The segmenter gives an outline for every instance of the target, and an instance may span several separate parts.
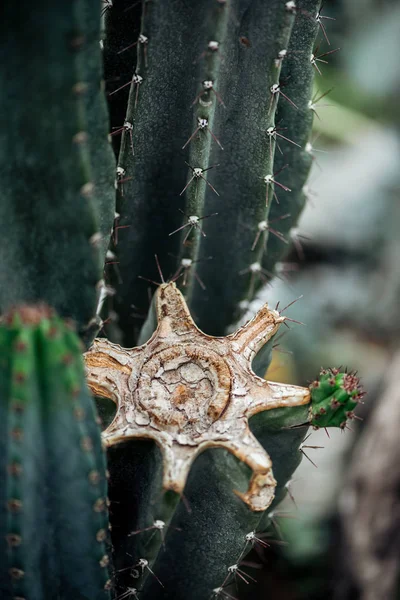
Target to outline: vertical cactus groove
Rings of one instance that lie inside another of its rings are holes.
[[[0,472],[1,524],[0,590],[2,598],[24,598],[32,600],[68,599],[105,600],[109,597],[108,555],[106,549],[107,528],[106,481],[105,462],[93,404],[85,384],[81,354],[82,346],[72,328],[57,317],[44,305],[20,307],[7,314],[0,325],[1,362],[0,388],[1,468]]]
[[[2,4],[0,11],[0,54],[1,58],[0,81],[2,91],[0,101],[0,234],[2,241],[2,261],[0,275],[0,310],[4,312],[15,303],[45,300],[63,315],[73,317],[80,328],[84,328],[93,316],[96,304],[96,284],[102,275],[102,261],[98,246],[100,240],[104,256],[105,232],[99,232],[96,190],[97,176],[91,169],[90,149],[97,147],[96,160],[100,160],[105,184],[108,179],[106,162],[110,159],[105,134],[104,107],[100,111],[98,59],[92,57],[93,39],[97,37],[98,26],[86,28],[90,19],[82,19],[92,11],[94,22],[100,11],[99,2],[75,0],[53,3],[48,0]],[[92,139],[87,117],[92,110],[91,123],[99,123]],[[103,191],[102,206],[112,198],[110,191]],[[108,215],[100,219],[106,229],[112,226]],[[84,99],[87,92],[92,100],[90,108]]]
[[[104,4],[102,27],[102,49],[105,80],[107,92],[110,94],[130,80],[136,66],[137,42],[140,31],[141,18],[141,8],[140,3],[136,4],[129,0],[118,0],[108,9]],[[125,118],[129,93],[129,85],[111,96],[108,104],[111,127],[111,133],[114,150],[118,154],[120,146]]]
[[[188,179],[185,192],[185,220],[199,218],[204,218],[204,204],[207,190],[211,190],[214,200],[220,194],[207,180],[209,175],[208,171],[215,167],[209,162],[213,144],[223,150],[223,146],[213,131],[222,107],[227,108],[218,90],[219,86],[219,76],[223,59],[220,48],[224,47],[230,20],[232,16],[230,5],[222,9],[216,5],[206,14],[207,24],[208,40],[199,56],[195,60],[198,65],[198,76],[200,90],[193,101],[194,109],[194,115],[193,132],[185,143],[183,148],[189,146],[190,150],[188,163],[189,167]],[[199,226],[194,226],[188,231],[184,228],[181,234],[181,241],[180,262],[177,273],[182,272],[183,277],[179,280],[189,302],[194,290],[196,282],[205,287],[196,274],[200,243],[203,237],[202,231]]]
[[[197,211],[201,211],[206,183],[201,177],[196,177],[181,194],[193,173],[185,163],[200,160],[200,165],[193,164],[192,168],[207,168],[209,148],[212,140],[207,131],[199,131],[185,148],[183,148],[199,123],[193,113],[193,103],[196,98],[195,112],[200,101],[207,104],[209,99],[213,104],[203,107],[206,115],[211,121],[215,106],[215,93],[211,90],[199,94],[205,76],[217,76],[219,57],[205,54],[209,42],[216,34],[223,35],[226,24],[225,8],[213,0],[203,0],[197,3],[181,3],[174,0],[143,3],[142,25],[137,44],[136,67],[130,78],[132,82],[125,122],[132,124],[132,131],[124,131],[117,169],[119,225],[128,227],[119,235],[116,250],[119,263],[120,280],[117,284],[117,309],[127,345],[131,345],[137,340],[139,320],[132,316],[132,301],[139,311],[146,314],[149,302],[147,287],[137,276],[159,279],[154,257],[155,253],[160,256],[162,270],[166,277],[176,274],[184,256],[197,257],[196,242],[189,255],[182,254],[180,233],[170,235],[185,223],[191,212],[198,217]],[[212,177],[212,171],[204,174],[207,179]],[[196,149],[190,154],[192,146]]]

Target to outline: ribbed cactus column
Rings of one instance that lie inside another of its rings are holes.
[[[294,2],[236,0],[231,2],[207,1],[178,3],[174,0],[143,2],[140,30],[131,43],[137,58],[131,60],[131,72],[126,74],[128,59],[124,61],[124,80],[108,84],[111,112],[124,88],[131,87],[126,113],[118,121],[124,126],[117,168],[119,226],[124,228],[115,236],[118,273],[115,282],[115,306],[126,347],[149,340],[158,323],[154,304],[142,328],[150,303],[149,285],[138,277],[160,280],[155,254],[165,278],[174,278],[187,300],[197,324],[205,333],[221,335],[253,298],[261,283],[269,277],[264,262],[272,220],[289,220],[292,227],[298,215],[298,190],[302,188],[305,171],[303,168],[295,185],[294,210],[291,216],[290,201],[281,206],[282,195],[289,199],[293,189],[282,178],[290,166],[278,163],[275,151],[280,127],[287,127],[293,170],[289,171],[295,178],[296,164],[303,159],[313,116],[306,105],[311,96],[312,66],[309,59],[318,27],[319,0],[297,7]],[[224,450],[208,450],[195,458],[181,499],[183,475],[177,488],[165,459],[172,448],[167,438],[159,443],[164,459],[150,440],[162,415],[145,402],[158,403],[165,385],[185,415],[190,394],[190,381],[182,382],[182,393],[171,392],[177,382],[167,379],[174,376],[161,362],[159,370],[137,366],[131,372],[125,351],[115,345],[106,386],[99,384],[104,373],[107,342],[96,342],[87,357],[91,389],[101,397],[112,398],[118,405],[118,415],[105,434],[112,447],[109,448],[111,506],[115,503],[115,516],[112,516],[117,593],[144,597],[201,600],[219,594],[223,597],[225,585],[237,576],[236,567],[253,542],[254,531],[264,527],[263,517],[232,492],[233,487],[246,497],[252,466],[243,464]],[[252,417],[252,429],[271,456],[278,500],[286,491],[286,483],[301,459],[300,445],[310,420],[308,407],[278,408]],[[149,382],[154,379],[154,392],[142,399],[149,412],[138,415],[134,409],[121,408],[120,399],[126,384],[135,397],[142,367]],[[118,48],[113,11],[122,7],[109,7],[107,21],[109,23],[110,43],[107,43],[107,64],[111,63],[110,51],[128,56],[126,30]],[[258,375],[264,375],[272,339],[253,365]],[[129,441],[128,430],[148,442]],[[200,369],[198,354],[187,358]],[[299,57],[281,71],[289,56]],[[275,120],[282,107],[285,123]],[[174,332],[177,320],[164,333]],[[286,90],[291,77],[294,91]],[[137,24],[132,21],[132,37]]]
[[[193,310],[204,330],[215,335],[221,334],[240,314],[239,302],[251,300],[263,276],[255,269],[264,251],[268,230],[262,231],[256,240],[259,223],[266,221],[271,205],[275,202],[276,194],[288,193],[278,187],[281,180],[274,164],[275,140],[267,134],[268,129],[275,126],[275,114],[277,106],[284,101],[278,92],[282,62],[278,54],[288,46],[296,14],[291,3],[276,0],[271,2],[238,2],[233,4],[236,21],[231,23],[231,34],[221,50],[225,58],[220,86],[221,92],[227,106],[226,111],[220,111],[216,131],[224,144],[224,151],[214,146],[211,161],[220,164],[214,175],[213,182],[222,195],[218,209],[219,215],[208,224],[207,237],[202,246],[201,257],[212,256],[214,261],[209,266],[204,260],[198,264],[198,273],[207,290],[201,294],[199,288],[193,302]],[[210,212],[215,203],[208,193],[205,212]],[[210,310],[215,303],[221,307],[220,311]],[[289,110],[297,111],[295,106],[289,104]]]
[[[105,83],[103,79],[103,70],[102,57],[99,47],[101,42],[100,21],[99,15],[101,3],[96,0],[80,0],[79,15],[79,22],[85,37],[79,57],[82,75],[87,87],[83,95],[87,133],[88,133],[87,143],[90,159],[92,178],[94,186],[93,201],[99,229],[99,235],[98,247],[100,251],[100,259],[103,265],[110,240],[111,231],[115,214],[115,159],[109,137],[109,120],[107,104],[105,94]]]
[[[123,227],[115,249],[119,261],[115,303],[126,346],[138,341],[143,316],[149,308],[148,284],[138,277],[159,280],[155,254],[158,258],[165,278],[176,278],[200,327],[208,333],[222,334],[253,298],[260,285],[270,277],[279,254],[267,248],[275,234],[280,239],[296,223],[303,201],[302,190],[310,164],[310,157],[306,150],[312,123],[312,112],[309,107],[313,74],[310,58],[318,28],[316,17],[320,1],[306,0],[301,6],[281,0],[235,0],[228,2],[209,0],[194,3],[154,0],[143,3],[140,31],[135,41],[136,59],[132,63],[130,76],[110,86],[109,101],[111,110],[125,87],[131,85],[126,115],[121,115],[120,121],[125,123],[118,163],[118,225]],[[109,13],[111,43],[107,47],[107,65],[110,61],[110,50],[124,54],[125,38],[117,50],[112,6]],[[274,151],[277,139],[283,154]]]
[[[272,277],[276,263],[282,259],[287,252],[290,242],[290,230],[295,226],[307,200],[308,194],[306,184],[313,158],[310,149],[310,136],[314,113],[312,106],[313,82],[315,70],[311,62],[311,56],[315,47],[316,25],[314,20],[319,4],[311,0],[304,0],[299,4],[300,14],[295,23],[288,48],[282,64],[281,78],[285,84],[284,91],[298,107],[294,111],[288,102],[279,102],[276,116],[278,140],[281,152],[276,151],[274,171],[281,171],[279,182],[291,189],[290,194],[279,194],[279,203],[272,203],[270,213],[270,221],[275,223],[284,213],[289,216],[279,221],[280,237],[270,233],[262,262],[268,280]],[[278,137],[283,134],[290,142]],[[302,85],[297,85],[300,80]]]
[[[72,325],[64,322],[44,305],[26,305],[12,311],[5,316],[0,325],[0,592],[4,600],[15,598],[30,600],[84,598],[88,600],[106,600],[109,596],[108,557],[106,543],[108,532],[105,461],[93,402],[86,388],[81,355],[82,347]]]
[[[99,48],[100,3],[96,0],[62,0],[56,3],[45,0],[30,2],[25,0],[17,3],[4,3],[0,10],[0,88],[0,227],[1,249],[0,288],[0,311],[4,312],[15,303],[45,300],[63,315],[73,317],[82,331],[95,314],[97,290],[96,286],[101,278],[105,253],[114,217],[113,159],[107,136],[107,118],[100,88],[101,74]]]

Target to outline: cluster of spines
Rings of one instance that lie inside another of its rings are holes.
[[[82,345],[77,337],[72,324],[62,321],[45,305],[19,307],[6,315],[0,327],[2,350],[10,354],[8,365],[2,364],[2,382],[8,381],[8,392],[3,388],[0,412],[7,425],[6,458],[6,471],[0,474],[0,483],[6,496],[7,518],[4,525],[8,551],[2,562],[7,568],[8,582],[14,597],[40,599],[48,585],[73,590],[80,586],[91,597],[107,599],[111,584],[108,574],[108,557],[107,546],[108,530],[105,463],[97,421],[92,401],[85,385],[82,357]],[[45,551],[50,552],[57,546],[57,555],[48,557],[48,572],[43,580],[39,572]],[[91,556],[83,557],[79,545],[90,548]],[[7,584],[1,580],[0,586],[3,590]],[[61,454],[69,450],[71,456]],[[73,538],[83,536],[79,541]]]
[[[330,370],[322,369],[318,378],[310,384],[311,397],[310,412],[310,423],[314,428],[329,427],[339,427],[344,430],[347,425],[347,421],[356,418],[354,410],[363,397],[364,393],[360,385],[359,379],[354,372],[342,372],[338,369],[332,367]]]

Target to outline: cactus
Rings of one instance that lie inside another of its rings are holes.
[[[85,384],[81,345],[71,325],[63,321],[44,305],[23,305],[4,316],[0,328],[1,363],[0,368],[0,393],[1,461],[0,465],[1,533],[0,589],[2,598],[29,598],[36,600],[47,598],[93,598],[106,600],[109,596],[107,567],[109,559],[105,543],[107,535],[106,479],[105,464],[93,403]]]
[[[4,312],[15,304],[45,301],[63,316],[74,318],[82,334],[94,315],[97,299],[96,285],[101,279],[104,259],[114,218],[113,157],[107,138],[106,106],[100,88],[101,74],[98,42],[100,27],[100,6],[96,0],[51,3],[45,0],[33,3],[25,1],[2,7],[0,53],[2,57],[0,108],[0,178],[1,182],[0,231],[2,242],[2,263],[0,293],[0,310]]]
[[[289,479],[302,458],[301,445],[309,426],[344,426],[360,396],[355,376],[330,370],[311,390],[264,381],[274,337],[280,324],[291,319],[265,305],[248,323],[228,334],[262,286],[276,271],[306,197],[304,186],[311,162],[308,144],[312,122],[313,49],[319,27],[326,37],[318,0],[287,1],[281,0],[144,0],[138,3],[104,1],[105,41],[100,42],[100,4],[98,0],[63,0],[56,5],[40,0],[33,7],[24,0],[21,5],[3,8],[1,47],[10,60],[2,66],[1,129],[2,235],[5,257],[1,273],[0,309],[6,316],[0,334],[3,347],[0,383],[5,462],[17,458],[28,468],[11,474],[3,460],[1,494],[9,505],[4,520],[1,581],[5,597],[120,598],[205,600],[231,597],[228,586],[239,578],[250,581],[240,562],[252,546],[265,544],[262,537],[275,506],[287,493]],[[107,447],[112,561],[108,580],[105,523],[105,473],[95,412],[82,381],[79,343],[62,318],[72,318],[87,347],[103,324],[111,339],[96,338],[85,354],[88,384],[106,423],[102,436]],[[113,157],[107,137],[106,108],[100,86],[102,45],[108,77],[111,136],[118,158],[114,182]],[[100,277],[113,221],[110,268],[106,286]],[[160,278],[162,282],[152,300],[143,279]],[[13,509],[26,499],[31,498],[28,512]],[[26,102],[27,80],[37,92]],[[108,410],[107,399],[117,404],[115,416]],[[12,434],[25,429],[20,440]],[[31,539],[39,526],[41,536]]]
[[[322,370],[318,379],[310,385],[312,401],[312,412],[310,422],[315,428],[333,426],[345,428],[348,418],[354,418],[354,410],[362,396],[359,386],[359,380],[354,373],[343,373],[338,369],[329,369],[327,370]]]

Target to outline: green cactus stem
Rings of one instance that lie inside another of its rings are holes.
[[[143,3],[140,31],[135,43],[136,59],[132,61],[130,76],[110,89],[109,102],[112,111],[119,94],[131,85],[126,114],[121,115],[120,122],[130,124],[123,132],[117,170],[119,227],[123,227],[114,250],[118,259],[118,275],[113,279],[116,290],[115,306],[126,347],[134,345],[139,339],[142,319],[150,305],[147,285],[139,277],[155,280],[159,277],[154,255],[158,256],[165,279],[176,279],[187,300],[196,322],[204,332],[222,336],[252,299],[261,283],[267,279],[275,264],[264,265],[270,230],[279,230],[287,220],[293,228],[303,203],[298,198],[310,165],[309,156],[305,149],[310,135],[313,112],[309,107],[313,70],[310,57],[319,25],[315,17],[320,5],[319,0],[304,0],[298,10],[294,2],[250,0],[184,2],[151,0]],[[293,144],[285,143],[285,151],[289,146],[288,165],[277,162],[275,127],[286,127]],[[111,64],[110,49],[115,47],[115,27],[114,8],[109,9],[110,43],[107,47],[107,64]],[[270,211],[285,196],[287,201],[276,209],[270,223]],[[284,184],[284,174],[290,171],[291,185]],[[221,312],[212,309],[216,305],[225,307]],[[295,190],[292,210],[291,187]]]
[[[312,400],[308,389],[265,381],[253,373],[251,363],[260,348],[274,336],[285,317],[265,306],[243,327],[226,337],[214,337],[204,334],[195,326],[183,297],[173,282],[159,286],[154,307],[158,322],[155,334],[140,347],[125,349],[104,339],[97,339],[85,356],[89,388],[99,398],[110,398],[116,405],[115,417],[102,434],[108,449],[111,471],[109,492],[111,504],[119,507],[111,515],[115,573],[114,584],[117,595],[135,589],[144,599],[205,600],[234,581],[243,558],[267,528],[274,508],[287,492],[289,479],[302,458],[301,444],[319,406],[326,403],[327,387],[331,393],[331,385],[323,373],[320,385],[311,387],[317,394]],[[336,372],[337,388],[343,385],[354,395],[352,376]]]
[[[102,277],[103,262],[114,217],[113,159],[107,136],[107,118],[100,88],[101,76],[99,46],[100,3],[96,0],[62,0],[56,3],[43,0],[33,2],[24,1],[2,5],[0,24],[0,54],[3,58],[0,73],[1,96],[0,101],[0,236],[2,240],[2,261],[0,275],[0,311],[4,312],[14,304],[44,300],[63,316],[74,318],[80,331],[86,327],[95,314],[97,297],[96,285]]]
[[[85,34],[85,42],[79,55],[84,79],[88,86],[83,97],[88,135],[88,148],[90,156],[91,171],[94,188],[93,202],[95,206],[99,230],[101,237],[99,242],[100,260],[104,262],[110,239],[115,213],[115,157],[108,137],[109,125],[108,109],[104,92],[105,84],[103,78],[102,56],[99,51],[100,37],[100,3],[95,0],[81,0],[81,9],[82,16],[80,22]]]
[[[66,599],[105,600],[110,597],[106,541],[108,533],[105,462],[94,406],[85,384],[82,360],[82,346],[71,324],[63,321],[44,305],[27,305],[14,309],[5,315],[0,325],[0,582],[1,597],[5,600],[13,598],[40,600],[53,598]]]

